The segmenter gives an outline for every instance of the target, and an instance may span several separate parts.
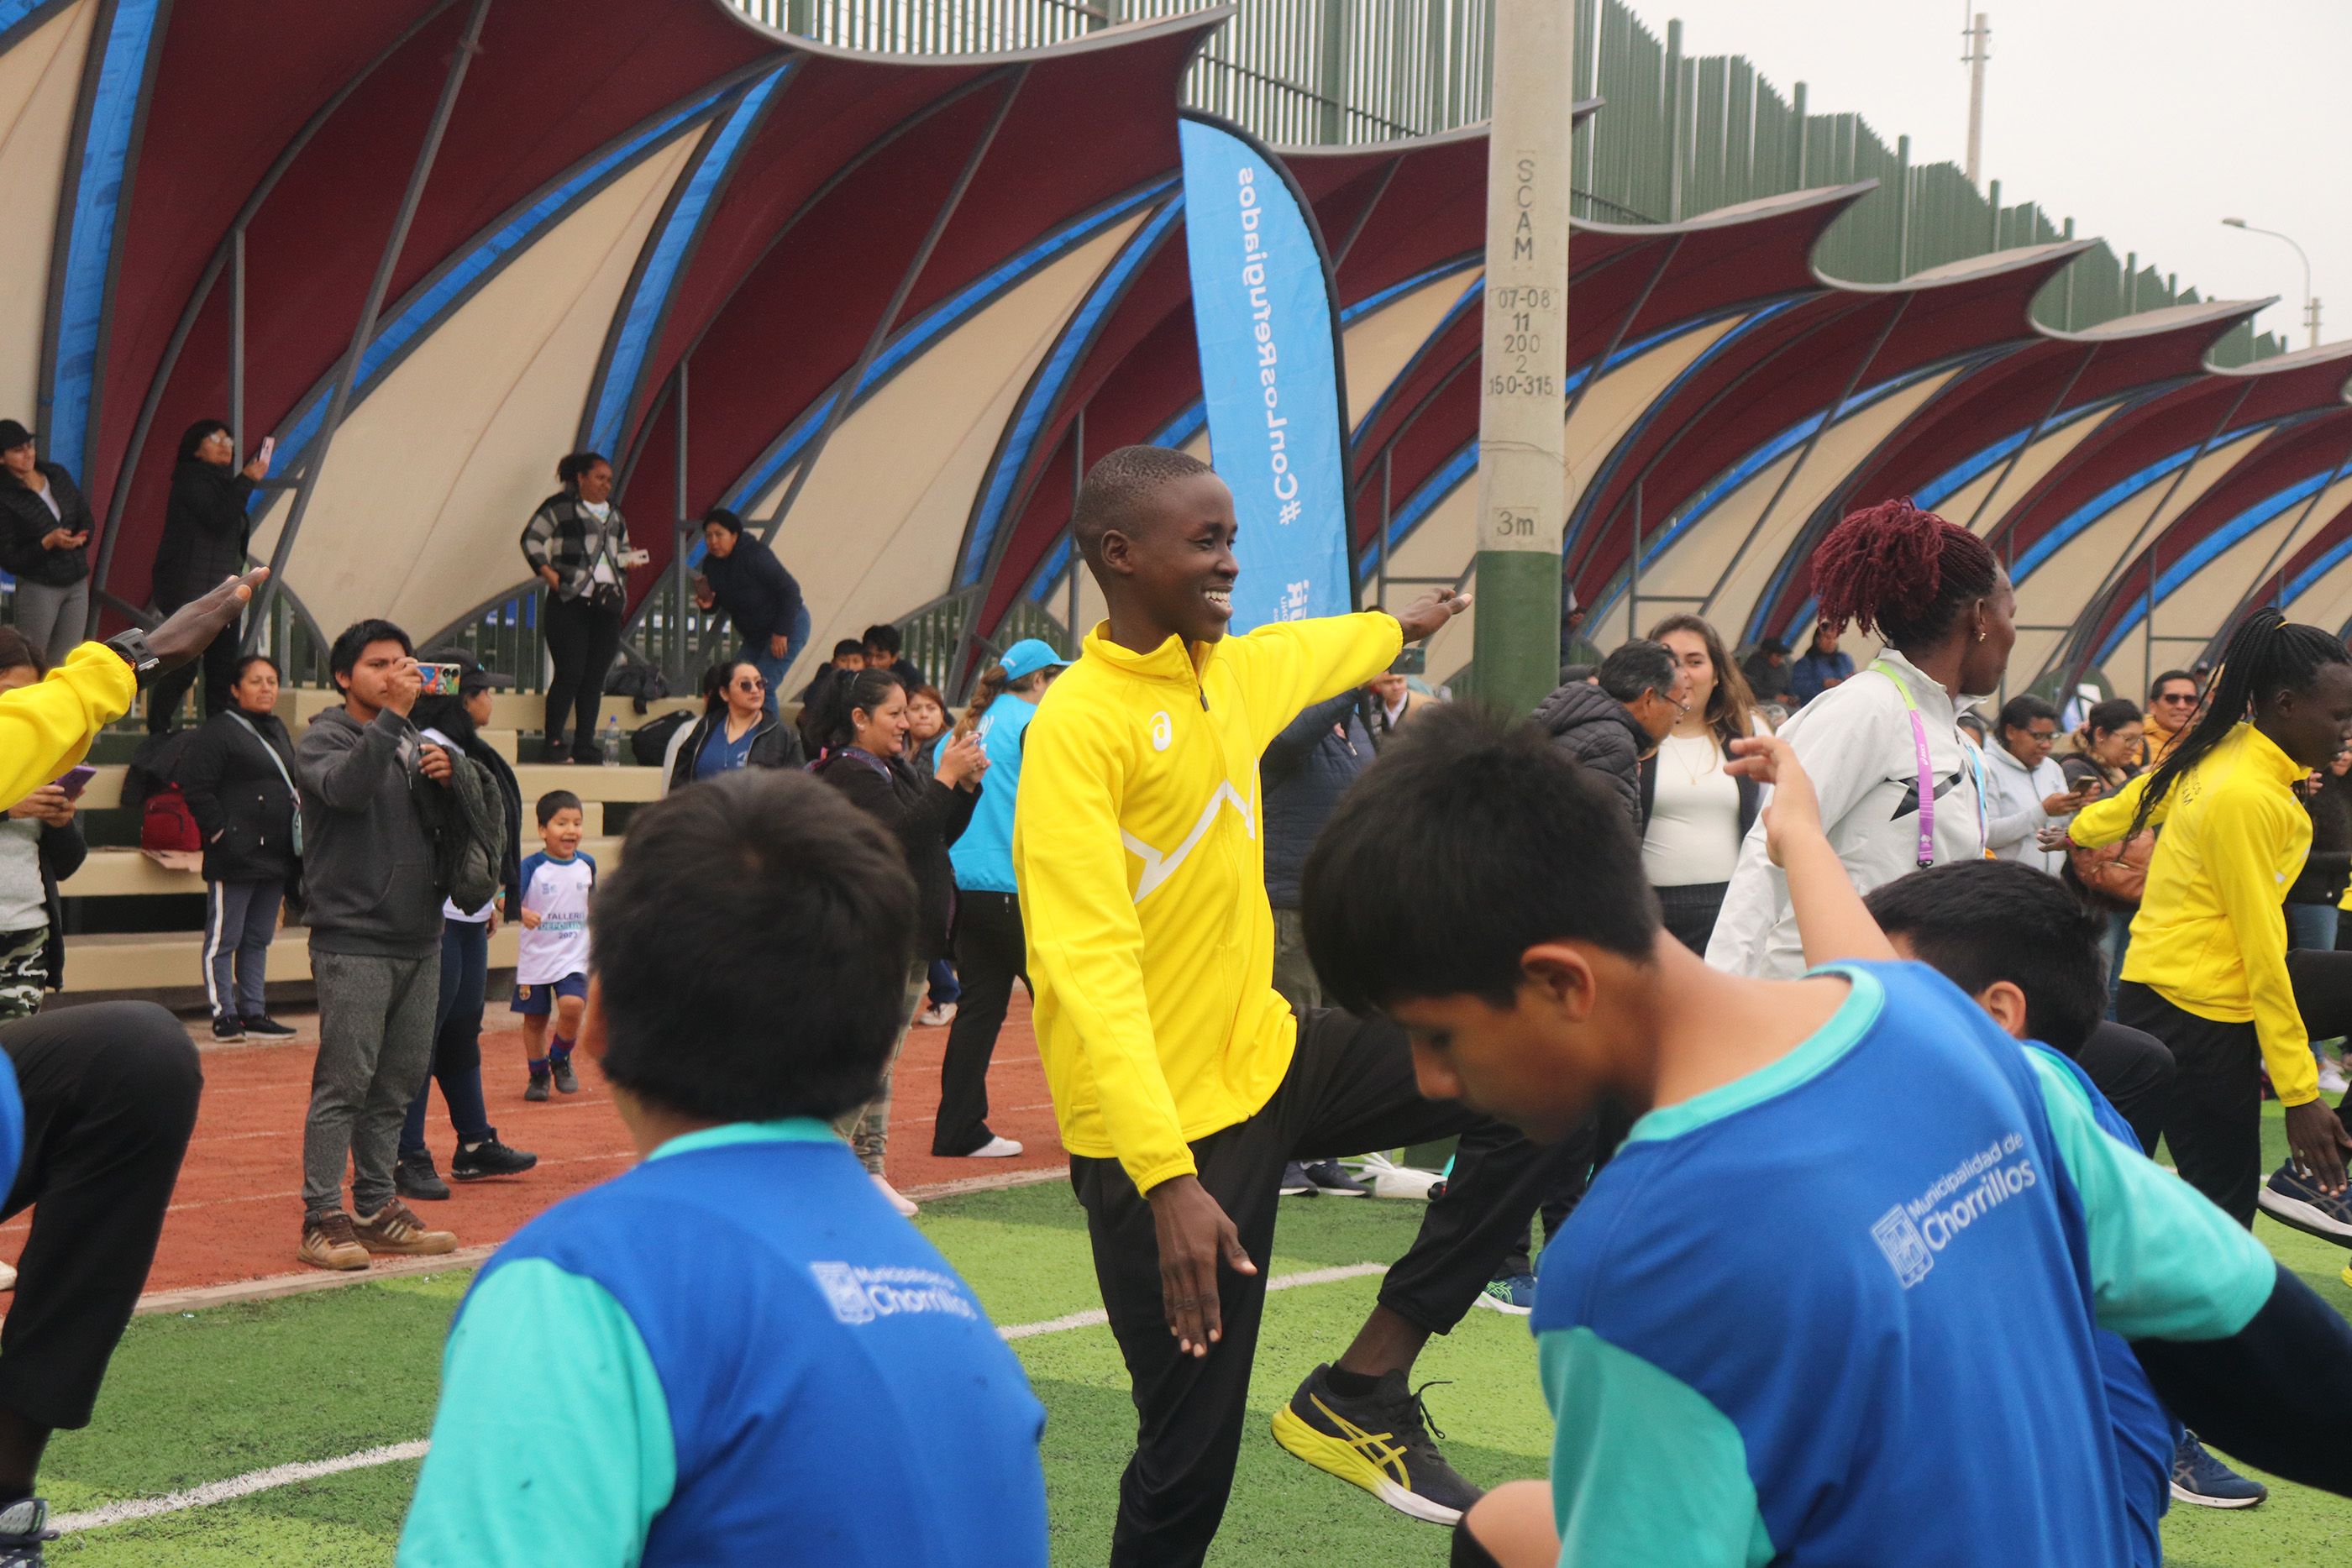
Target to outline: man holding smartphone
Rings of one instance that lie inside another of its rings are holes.
[[[426,680],[404,632],[389,622],[369,619],[346,629],[332,645],[329,665],[345,703],[313,720],[296,747],[297,777],[301,790],[311,963],[319,998],[320,1040],[304,1137],[304,1219],[298,1256],[313,1267],[365,1270],[372,1253],[440,1254],[456,1247],[453,1233],[427,1229],[394,1192],[398,1143],[407,1107],[429,1071],[438,996],[442,915],[432,841],[415,792],[448,787],[453,764],[446,750],[424,741],[408,716]],[[351,1166],[352,1210],[342,1207],[342,1174]]]

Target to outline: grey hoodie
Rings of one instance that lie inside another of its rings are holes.
[[[425,956],[436,949],[442,928],[441,893],[436,885],[432,843],[412,792],[436,787],[416,771],[423,740],[408,720],[386,709],[364,727],[339,707],[313,718],[296,747],[296,776],[300,788],[305,846],[304,870],[313,951],[410,958]]]

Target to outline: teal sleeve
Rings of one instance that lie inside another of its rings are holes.
[[[2270,1298],[2277,1276],[2273,1260],[2260,1242],[2189,1185],[2100,1129],[2081,1083],[2061,1067],[2029,1051],[2026,1056],[2037,1074],[2058,1154],[2083,1200],[2098,1325],[2130,1339],[2210,1340],[2232,1337],[2245,1328]]]
[[[649,1524],[670,1500],[677,1478],[668,1408],[658,1376],[634,1322],[604,1288],[538,1258],[503,1266],[474,1291],[449,1337],[444,1355],[442,1392],[428,1452],[400,1541],[398,1568],[466,1568],[561,1563],[571,1568],[632,1568],[640,1562]]]
[[[1685,1568],[1760,1568],[1774,1553],[1747,1467],[1743,1439],[1732,1421],[1696,1390],[1652,1364],[1580,1327],[1538,1335],[1541,1379],[1557,1424],[1550,1479],[1563,1568],[1597,1564],[1672,1563]]]

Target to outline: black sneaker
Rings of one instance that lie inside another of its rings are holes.
[[[294,1037],[299,1031],[266,1016],[246,1016],[242,1021],[247,1035],[272,1039],[285,1039]]]
[[[561,1092],[568,1094],[579,1092],[580,1085],[568,1054],[562,1058],[551,1058],[551,1068],[555,1088]]]
[[[2339,1246],[2352,1247],[2352,1188],[2330,1197],[2296,1169],[2292,1158],[2273,1174],[2258,1196],[2259,1207],[2279,1222]]]
[[[483,1142],[470,1146],[460,1145],[453,1157],[450,1179],[462,1183],[518,1175],[533,1168],[538,1161],[537,1154],[516,1150],[500,1143],[494,1133]]]
[[[1272,1420],[1273,1434],[1281,1447],[1311,1465],[1369,1491],[1397,1511],[1415,1519],[1448,1525],[1455,1523],[1484,1493],[1452,1469],[1432,1439],[1444,1434],[1433,1426],[1420,1394],[1408,1389],[1403,1371],[1383,1374],[1370,1396],[1345,1398],[1329,1387],[1328,1365],[1318,1365]]]
[[[401,1155],[395,1166],[394,1176],[395,1192],[402,1197],[430,1201],[446,1200],[451,1195],[450,1188],[439,1176],[429,1151],[420,1151]]]
[[[1319,1196],[1349,1197],[1370,1197],[1370,1188],[1355,1177],[1336,1159],[1307,1163],[1304,1167],[1305,1175]]]
[[[2194,1433],[2185,1431],[2176,1447],[2170,1476],[2170,1494],[2175,1500],[2197,1506],[2219,1509],[2242,1509],[2258,1505],[2267,1499],[2267,1487],[2238,1474],[2206,1450]]]
[[[550,1097],[550,1078],[545,1071],[530,1072],[524,1098],[529,1102],[546,1102]]]
[[[47,1528],[47,1503],[38,1498],[22,1500],[0,1511],[0,1568],[44,1568],[43,1544],[58,1534]]]
[[[1280,1181],[1278,1194],[1283,1197],[1313,1196],[1317,1190],[1301,1162],[1293,1161],[1286,1164]]]
[[[228,1042],[242,1041],[246,1037],[246,1028],[241,1019],[235,1015],[225,1014],[215,1016],[212,1025],[212,1036],[216,1042]]]

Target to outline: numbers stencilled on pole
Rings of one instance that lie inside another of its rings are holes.
[[[1498,507],[1493,510],[1491,532],[1496,538],[1534,540],[1538,538],[1540,525],[1536,512],[1530,508]]]

